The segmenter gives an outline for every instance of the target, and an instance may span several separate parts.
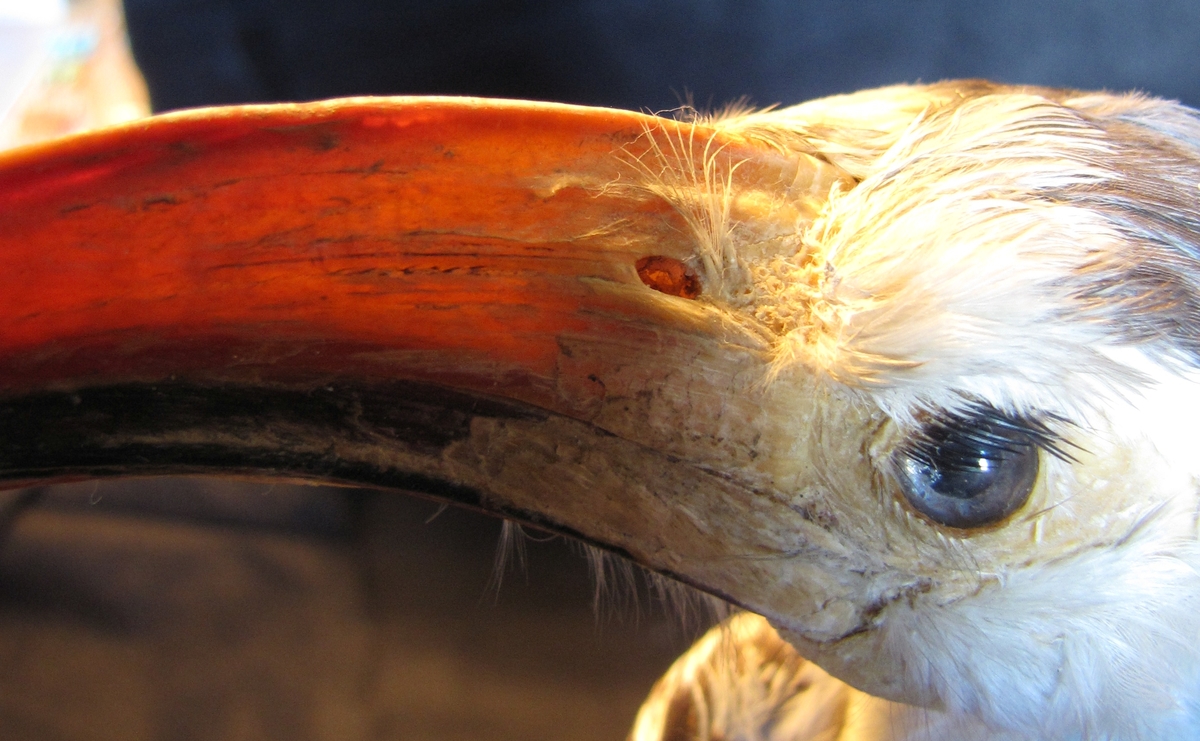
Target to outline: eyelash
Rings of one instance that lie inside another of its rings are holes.
[[[1023,442],[1041,449],[1058,459],[1068,462],[1076,462],[1075,458],[1067,449],[1079,447],[1054,428],[1074,425],[1058,415],[1012,415],[1002,412],[986,402],[978,401],[970,403],[963,411],[930,413],[923,421],[920,430],[913,435],[906,447],[906,454],[929,459],[936,445],[946,451],[946,441],[935,441],[927,433],[931,430],[939,430],[951,433],[964,440],[981,443],[1003,449],[1010,438],[984,434],[983,430],[988,426],[1008,431]],[[961,451],[965,463],[971,452],[963,445]],[[956,446],[951,446],[952,455]]]

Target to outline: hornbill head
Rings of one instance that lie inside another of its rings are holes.
[[[474,99],[368,99],[185,112],[5,154],[0,163],[0,245],[8,279],[0,298],[0,475],[9,485],[100,476],[199,473],[364,484],[420,492],[576,536],[763,615],[806,657],[873,695],[968,718],[998,732],[1055,737],[1184,737],[1200,725],[1200,597],[1196,433],[1200,355],[1200,122],[1193,110],[1149,98],[960,82],[883,89],[776,110],[674,120],[610,110]]]

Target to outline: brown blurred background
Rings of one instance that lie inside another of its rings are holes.
[[[595,614],[587,563],[563,541],[527,542],[527,572],[514,563],[497,589],[493,560],[499,528],[492,520],[391,493],[281,485],[268,487],[203,479],[172,479],[63,486],[8,494],[4,541],[0,549],[0,739],[192,740],[209,739],[622,739],[643,694],[687,642],[674,622],[652,607],[638,612],[628,603],[632,589],[627,584]]]

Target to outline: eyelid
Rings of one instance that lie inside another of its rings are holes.
[[[964,411],[933,413],[928,417],[922,430],[938,427],[949,430],[991,445],[1001,445],[1009,439],[983,435],[981,422],[1015,433],[1019,437],[1056,458],[1069,463],[1078,462],[1070,449],[1083,452],[1082,448],[1066,436],[1062,430],[1079,426],[1064,417],[1048,413],[1037,415],[1006,413],[985,402],[978,401],[970,403]],[[914,437],[914,443],[922,433],[918,431]]]

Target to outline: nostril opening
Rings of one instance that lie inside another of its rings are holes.
[[[646,256],[636,262],[636,270],[643,283],[652,289],[663,293],[688,299],[695,299],[701,294],[700,278],[682,262],[674,258],[663,256]]]

